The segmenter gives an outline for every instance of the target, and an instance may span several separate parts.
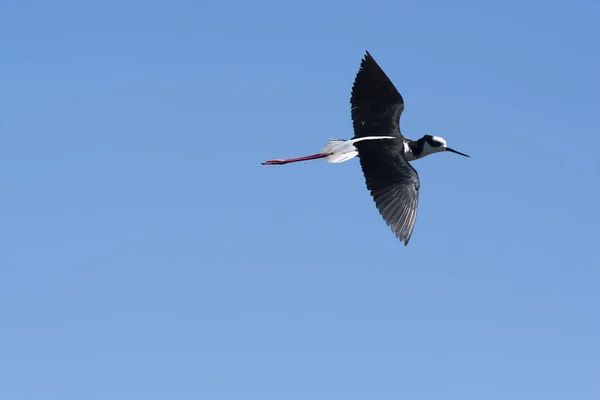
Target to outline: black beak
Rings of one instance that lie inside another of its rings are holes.
[[[471,157],[463,153],[461,153],[451,148],[446,147],[446,151],[448,151],[458,154],[462,156],[469,157],[469,158]]]

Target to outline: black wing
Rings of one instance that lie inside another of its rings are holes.
[[[399,119],[404,107],[403,99],[392,83],[368,52],[367,52],[353,86],[351,101],[355,138],[370,136],[394,136],[398,139],[363,140],[354,144],[358,150],[361,165],[368,188],[382,217],[397,237],[407,245],[412,235],[416,220],[420,184],[418,174],[405,158],[403,137],[399,128]]]
[[[367,51],[365,57],[362,61],[352,89],[351,102],[351,112],[354,128],[355,138],[379,135],[392,135],[401,137],[399,124],[399,120],[404,108],[404,102],[402,97],[385,73]]]
[[[370,192],[381,215],[398,239],[407,245],[412,235],[416,220],[418,206],[420,182],[417,173],[404,157],[383,152],[379,145],[383,140],[369,140],[354,144],[358,148],[361,166],[364,174],[367,188]]]

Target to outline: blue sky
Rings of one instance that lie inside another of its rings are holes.
[[[4,399],[278,399],[567,399],[590,400],[600,398],[599,229],[600,54],[598,50],[600,3],[591,1],[555,2],[398,1],[356,2],[143,2],[9,1],[4,1],[1,24],[2,72],[0,155],[0,244],[0,397]],[[351,138],[350,88],[365,50],[369,50],[403,94],[407,106],[400,122],[405,136],[439,135],[471,159],[443,153],[415,162],[421,181],[420,209],[415,230],[408,248],[397,241],[379,215],[367,191],[357,159],[337,166],[318,161],[275,167],[260,166],[263,159],[314,154],[331,138]]]

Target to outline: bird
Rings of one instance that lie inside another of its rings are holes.
[[[427,134],[417,140],[412,140],[402,135],[400,128],[400,118],[404,110],[404,99],[392,82],[370,53],[367,50],[362,59],[352,87],[350,102],[354,135],[350,140],[336,139],[329,140],[319,153],[303,157],[284,159],[273,159],[260,163],[264,165],[282,165],[302,161],[322,159],[329,163],[343,163],[358,156],[366,185],[382,218],[397,238],[407,246],[412,236],[416,221],[419,200],[420,180],[416,169],[409,163],[435,153],[450,152],[466,157],[470,156],[448,147],[446,140],[441,137]]]

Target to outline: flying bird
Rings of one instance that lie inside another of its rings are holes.
[[[319,153],[299,158],[267,160],[263,165],[279,165],[321,158],[330,163],[341,163],[358,156],[368,189],[380,214],[398,239],[408,245],[414,229],[418,207],[420,183],[417,171],[408,163],[432,154],[442,152],[450,152],[469,157],[449,147],[444,139],[438,136],[426,135],[417,140],[412,140],[403,136],[400,130],[400,117],[404,109],[404,100],[389,78],[368,51],[363,59],[353,85],[350,103],[354,132],[354,138],[347,140],[331,139]]]

